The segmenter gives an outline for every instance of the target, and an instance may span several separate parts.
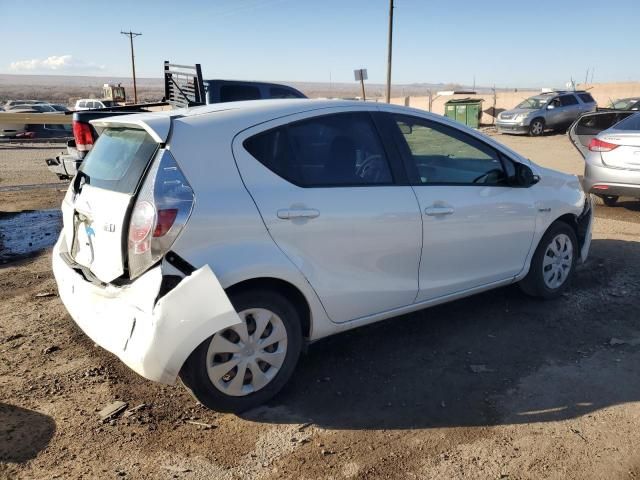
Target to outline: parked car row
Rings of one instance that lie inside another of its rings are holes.
[[[0,123],[0,137],[36,137],[40,138],[63,137],[68,137],[71,133],[71,127],[68,125],[56,124],[35,124],[29,125],[21,123],[10,124],[4,123]],[[70,110],[62,105],[36,100],[13,100],[7,102],[4,107],[4,111],[8,113],[57,113],[62,114]]]

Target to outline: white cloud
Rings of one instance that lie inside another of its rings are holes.
[[[106,66],[96,64],[92,62],[87,62],[79,59],[75,59],[72,55],[65,55],[57,56],[53,55],[43,59],[38,59],[20,60],[13,62],[9,65],[9,70],[17,72],[32,72],[30,73],[44,72],[48,73],[52,72],[77,73],[81,72],[85,73],[105,70]]]

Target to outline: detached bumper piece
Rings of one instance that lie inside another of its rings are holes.
[[[211,269],[206,265],[185,277],[163,296],[159,296],[163,278],[161,265],[154,267],[126,286],[98,285],[92,283],[66,263],[61,255],[62,243],[59,239],[53,251],[53,269],[62,301],[76,324],[98,345],[117,356],[129,367],[147,379],[168,384],[174,383],[183,364],[194,349],[203,341],[216,332],[240,323],[240,319]]]

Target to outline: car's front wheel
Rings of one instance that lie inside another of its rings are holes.
[[[539,136],[543,135],[545,128],[545,123],[543,119],[541,118],[537,118],[533,120],[532,120],[530,125],[529,128],[529,132],[530,136]]]
[[[279,392],[292,375],[301,351],[302,341],[301,324],[298,311],[285,297],[275,291],[253,290],[233,295],[230,299],[242,322],[238,325],[219,331],[199,345],[185,363],[180,374],[182,381],[198,401],[208,408],[219,411],[239,413],[263,404]]]
[[[576,234],[570,226],[560,220],[551,225],[540,241],[531,261],[530,269],[527,275],[519,284],[521,288],[526,294],[547,299],[557,298],[567,289],[573,276],[578,252],[578,244]]]

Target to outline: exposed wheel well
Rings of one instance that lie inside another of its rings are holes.
[[[232,286],[226,289],[227,295],[232,295],[241,291],[260,289],[272,290],[280,293],[293,303],[300,316],[302,324],[301,327],[304,338],[309,338],[311,333],[311,317],[309,305],[305,297],[299,289],[293,285],[283,280],[268,277],[266,278],[256,278],[243,281]]]
[[[584,216],[579,217],[573,214],[566,214],[561,216],[549,225],[549,228],[556,222],[560,221],[566,224],[572,228],[575,234],[578,241],[579,247],[582,248],[586,237],[587,231],[587,222],[583,221],[586,217]]]

